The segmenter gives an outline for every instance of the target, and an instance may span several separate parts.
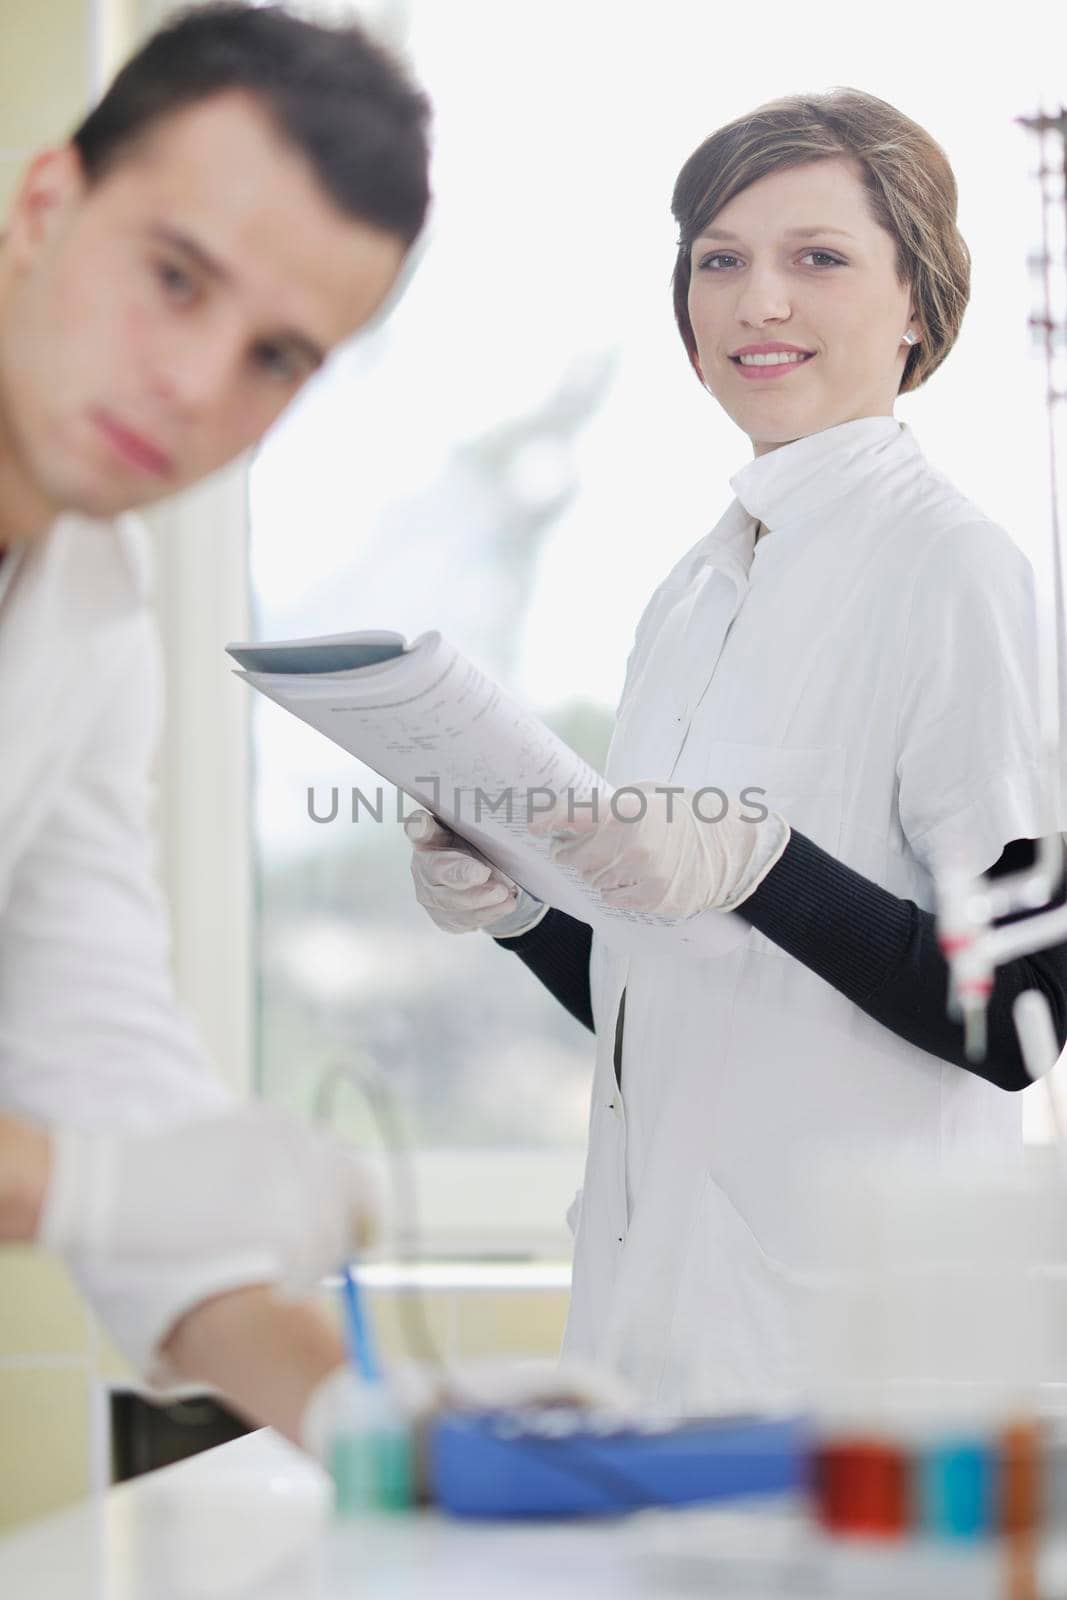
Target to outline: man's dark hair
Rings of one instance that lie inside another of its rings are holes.
[[[253,94],[280,132],[309,162],[323,190],[342,211],[399,236],[410,246],[422,227],[429,202],[428,99],[385,48],[356,23],[328,26],[307,21],[282,8],[220,1],[179,10],[125,64],[99,102],[72,135],[89,184],[99,182],[161,119],[220,92],[239,88]]]

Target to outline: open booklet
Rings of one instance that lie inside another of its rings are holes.
[[[710,911],[677,923],[609,905],[572,870],[551,860],[552,838],[530,836],[526,823],[558,797],[572,796],[577,815],[593,814],[579,809],[597,791],[598,816],[607,815],[613,789],[587,762],[436,631],[422,634],[409,645],[395,632],[365,632],[270,643],[231,644],[226,648],[251,686],[320,732],[431,811],[480,855],[545,902],[591,925],[607,943],[626,953],[670,952],[700,956],[725,954],[746,940],[749,928],[737,915]]]

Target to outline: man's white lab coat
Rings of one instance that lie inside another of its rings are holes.
[[[927,463],[907,425],[887,417],[855,420],[784,445],[748,463],[729,480],[736,497],[714,530],[679,562],[655,593],[638,626],[605,773],[611,784],[646,781],[721,788],[737,808],[747,788],[832,855],[894,893],[934,909],[933,861],[944,852],[975,872],[990,867],[1008,841],[1067,827],[1044,809],[1039,791],[1033,572],[1016,544]],[[712,959],[619,956],[595,936],[590,964],[597,1056],[565,1354],[607,1361],[649,1397],[670,1406],[731,1409],[795,1403],[801,1381],[793,1323],[820,1263],[821,1238],[805,1198],[805,1175],[838,1152],[877,1158],[892,1148],[932,1154],[966,1145],[1005,1160],[1021,1147],[1020,1100],[898,1038],[735,914],[721,914],[721,953]],[[612,1056],[622,990],[626,989],[620,1089]],[[753,549],[757,518],[771,531]]]
[[[130,518],[107,524],[69,515],[58,520],[41,541],[7,553],[0,572],[0,1107],[40,1121],[110,1128],[144,1128],[212,1114],[230,1102],[175,1001],[169,969],[167,913],[156,882],[150,833],[151,771],[161,712],[161,655],[149,602],[139,528]],[[264,1263],[250,1258],[213,1261],[198,1269],[91,1269],[73,1262],[75,1276],[117,1340],[138,1367],[151,1367],[155,1344],[182,1312],[215,1292],[264,1279]]]

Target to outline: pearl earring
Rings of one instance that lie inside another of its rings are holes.
[[[917,337],[911,330],[907,330],[902,337],[902,341],[910,346],[916,345],[917,341]]]

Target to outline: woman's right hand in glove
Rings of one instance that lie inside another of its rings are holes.
[[[464,841],[437,821],[429,811],[419,809],[405,820],[405,831],[413,847],[411,870],[417,899],[440,929],[456,933],[485,929],[495,937],[509,937],[525,931],[541,919],[547,907],[502,871],[479,858]]]

